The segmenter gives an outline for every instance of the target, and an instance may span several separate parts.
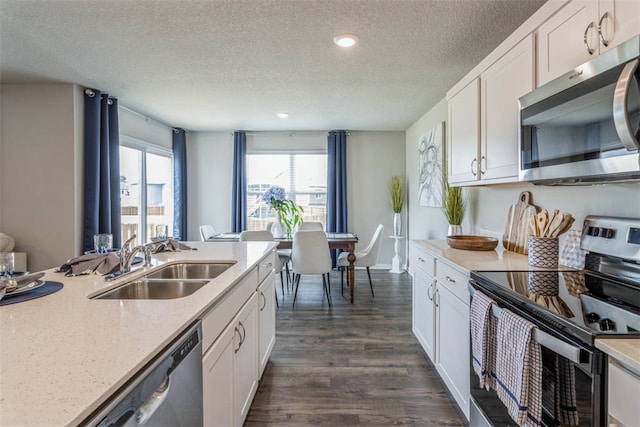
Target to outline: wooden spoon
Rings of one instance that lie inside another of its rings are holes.
[[[539,237],[543,237],[543,231],[545,230],[548,220],[548,213],[544,208],[541,212],[536,215],[537,228],[538,232],[536,236]]]
[[[564,214],[561,214],[554,212],[554,216],[548,227],[547,232],[544,234],[548,237],[557,237],[558,233],[562,229],[560,228],[563,222]]]

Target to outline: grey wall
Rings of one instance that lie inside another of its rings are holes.
[[[573,187],[559,187],[537,186],[526,183],[471,187],[465,189],[471,200],[470,208],[463,222],[463,230],[465,234],[479,234],[501,237],[509,206],[517,202],[520,191],[531,191],[533,198],[533,203],[541,208],[549,210],[558,209],[572,214],[576,219],[573,228],[579,230],[586,215],[602,215],[636,217],[640,217],[640,183],[630,184],[614,184]],[[417,144],[419,137],[427,132],[438,122],[447,120],[446,98],[445,98],[408,129],[406,134],[407,172],[410,184],[409,201],[409,239],[445,239],[448,223],[438,208],[417,207],[417,192],[415,188],[417,181]]]
[[[51,268],[60,264],[80,251],[81,239],[82,155],[82,121],[76,118],[81,117],[83,103],[81,89],[74,85],[64,84],[43,84],[37,85],[3,84],[1,89],[0,188],[0,230],[16,239],[16,251],[27,253],[28,269],[35,271]]]

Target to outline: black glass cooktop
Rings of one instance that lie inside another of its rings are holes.
[[[484,288],[515,304],[551,327],[565,330],[591,343],[595,336],[640,336],[640,289],[637,285],[608,279],[585,271],[567,270],[558,271],[494,271],[472,272],[471,276],[480,289]]]

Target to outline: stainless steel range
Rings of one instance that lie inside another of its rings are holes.
[[[469,287],[471,295],[477,290],[495,300],[494,315],[499,315],[500,309],[507,309],[537,325],[536,340],[541,344],[543,360],[542,391],[544,426],[570,425],[606,425],[606,354],[595,348],[595,340],[599,337],[640,337],[640,219],[619,218],[588,216],[584,222],[581,239],[581,248],[587,251],[584,270],[565,269],[528,271],[494,271],[472,272]],[[514,425],[495,392],[480,389],[477,376],[471,375],[471,425]],[[557,400],[562,392],[574,398],[570,407],[560,407]],[[559,366],[563,367],[564,379],[559,373]]]

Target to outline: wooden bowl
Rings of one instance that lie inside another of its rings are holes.
[[[453,236],[447,236],[446,240],[449,246],[456,249],[480,251],[487,251],[495,249],[498,243],[498,239],[484,236],[466,235],[457,235]]]

